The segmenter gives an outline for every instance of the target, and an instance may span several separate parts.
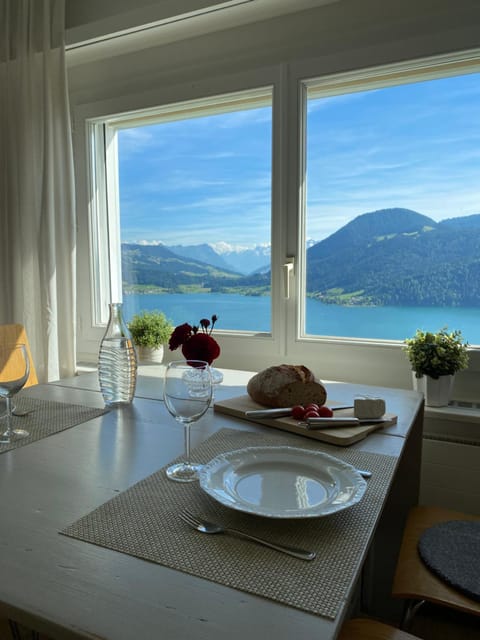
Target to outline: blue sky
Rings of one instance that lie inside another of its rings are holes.
[[[307,164],[308,236],[318,241],[327,236],[360,214],[384,208],[399,207],[413,209],[438,221],[450,217],[480,213],[480,74],[463,76],[310,101],[307,123]],[[271,109],[263,108],[122,130],[119,136],[120,196],[122,241],[161,241],[167,244],[228,243],[245,246],[268,243],[270,233]]]

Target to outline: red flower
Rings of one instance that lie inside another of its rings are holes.
[[[184,344],[187,339],[190,338],[193,332],[193,328],[187,323],[185,323],[176,327],[170,337],[169,342],[169,346],[170,350],[175,350],[180,346]]]
[[[201,332],[198,326],[192,326],[187,323],[177,326],[174,330],[169,341],[169,346],[170,350],[174,350],[182,345],[182,352],[187,360],[200,360],[208,362],[210,365],[220,354],[220,347],[216,341],[211,335],[212,331],[217,320],[217,316],[213,314],[211,321],[204,318],[200,320]]]
[[[183,354],[187,360],[200,360],[208,362],[210,365],[220,354],[220,348],[217,342],[211,336],[204,333],[196,333],[182,345],[182,351]]]

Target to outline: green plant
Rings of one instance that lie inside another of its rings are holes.
[[[461,331],[456,330],[449,333],[446,327],[435,333],[417,330],[415,336],[405,340],[405,350],[417,378],[425,375],[436,379],[444,375],[452,375],[468,366],[469,358],[467,348],[469,344],[463,341]]]
[[[167,318],[163,312],[157,311],[144,311],[133,316],[128,325],[134,344],[141,347],[157,348],[167,343],[174,328],[172,322]]]

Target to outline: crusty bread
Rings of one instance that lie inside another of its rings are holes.
[[[316,381],[314,374],[306,367],[302,365],[293,365],[283,364],[270,367],[259,372],[250,379],[247,386],[247,391],[252,399],[262,405],[270,407],[291,407],[298,404],[303,405],[315,402],[321,406],[325,403],[327,395],[325,388],[320,382]]]

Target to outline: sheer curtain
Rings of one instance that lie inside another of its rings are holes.
[[[72,147],[64,52],[64,0],[0,0],[0,259],[0,323],[15,322],[25,324],[39,380],[47,381],[74,374],[75,365],[76,298],[75,291],[75,216]]]

